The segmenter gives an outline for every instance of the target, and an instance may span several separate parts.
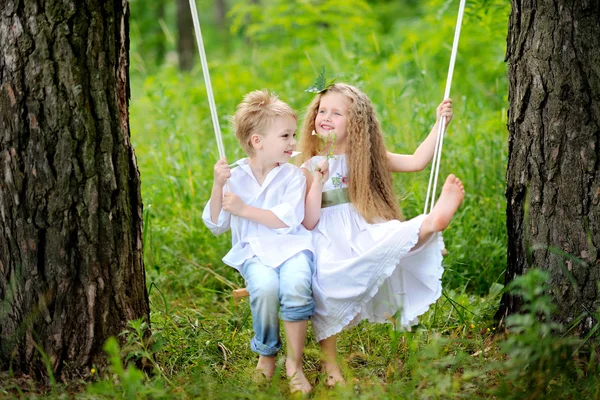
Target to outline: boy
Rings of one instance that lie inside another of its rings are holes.
[[[233,119],[236,137],[249,157],[236,162],[237,168],[231,170],[224,158],[215,163],[214,182],[210,200],[203,211],[203,221],[216,236],[232,228],[232,248],[223,259],[225,263],[237,269],[245,279],[250,296],[250,303],[253,320],[254,337],[251,341],[251,349],[260,355],[256,369],[268,378],[272,378],[275,367],[275,356],[281,348],[278,313],[280,309],[287,338],[286,372],[290,380],[290,391],[310,392],[312,388],[302,371],[302,357],[308,322],[314,311],[311,284],[313,269],[313,255],[311,235],[303,226],[306,180],[300,169],[288,163],[296,142],[297,116],[288,105],[266,91],[255,91],[246,95],[238,107]],[[229,178],[228,187],[224,187]]]

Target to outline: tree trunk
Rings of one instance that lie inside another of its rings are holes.
[[[54,373],[66,380],[74,374],[86,374],[90,366],[104,364],[102,348],[107,338],[118,334],[127,327],[127,320],[142,318],[149,321],[149,308],[142,255],[142,206],[139,174],[130,138],[128,114],[129,90],[129,11],[127,0],[93,1],[4,0],[0,4],[0,242],[0,368],[41,376],[46,373],[41,351],[46,354]]]
[[[558,307],[557,319],[566,324],[581,319],[578,325],[580,333],[589,330],[594,322],[592,314],[600,308],[600,206],[600,2],[596,0],[512,0],[507,46],[507,59],[509,66],[509,96],[510,106],[508,115],[509,147],[506,196],[507,200],[508,258],[506,283],[534,266],[549,272],[555,303]],[[505,295],[498,316],[504,316],[518,311],[520,304],[517,298]]]
[[[177,0],[177,18],[178,40],[177,46],[179,65],[180,70],[184,71],[188,71],[192,69],[194,64],[194,46],[193,23],[192,17],[190,9],[189,0]]]
[[[160,38],[154,40],[156,48],[156,56],[155,65],[163,65],[167,51],[164,36],[164,34],[160,25],[160,21],[164,22],[165,18],[165,1],[158,1],[155,7],[156,7],[155,13],[156,15],[156,26],[154,27],[153,36]]]
[[[215,17],[217,25],[220,31],[222,31],[222,32],[226,30],[226,18],[227,8],[225,0],[215,0]]]

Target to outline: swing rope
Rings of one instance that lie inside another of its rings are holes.
[[[200,24],[195,0],[189,0],[197,43],[199,51],[211,114],[215,136],[220,158],[226,157],[215,103],[206,56],[203,43]],[[437,136],[427,192],[424,213],[431,212],[434,206],[443,144],[446,118],[442,116],[439,127]],[[466,0],[461,0],[460,2],[451,55],[447,79],[443,100],[449,97],[460,35]]]
[[[195,32],[198,47],[200,55],[203,73],[210,109],[214,130],[216,140],[220,158],[225,157],[225,151],[222,138],[218,116],[214,99],[206,56],[202,38],[201,29],[196,6],[195,0],[189,0],[190,6]]]
[[[429,182],[424,210],[425,215],[428,213],[428,207],[430,202],[430,207],[429,212],[432,212],[435,202],[435,195],[436,191],[441,158],[446,119],[445,116],[442,116],[438,131]],[[450,61],[446,85],[443,99],[447,99],[450,95],[450,91],[454,69],[458,47],[462,22],[466,0],[461,0],[460,2],[453,44]]]
[[[190,6],[197,43],[200,56],[203,73],[212,120],[216,140],[220,159],[226,156],[222,138],[218,116],[211,83],[207,60],[202,38],[200,23],[195,0],[189,0]],[[232,232],[235,231],[237,239],[239,240],[240,233],[237,227],[236,219],[232,214],[231,217]],[[230,191],[229,181],[227,181],[226,186],[228,191]]]
[[[225,157],[225,152],[213,93],[205,51],[203,43],[200,24],[195,0],[189,0],[196,38],[202,66],[204,79],[208,98],[214,131],[220,158]],[[431,192],[431,209],[433,209],[443,142],[445,117],[442,117],[436,140],[436,145],[433,160],[433,165],[430,176],[425,208],[426,213]],[[461,27],[465,4],[465,0],[461,0],[451,56],[450,64],[444,97],[444,99],[449,98],[452,77],[453,73]],[[244,288],[233,290],[234,299],[247,296],[249,292]],[[235,221],[232,217],[232,222],[235,227]],[[433,191],[430,190],[433,182]]]

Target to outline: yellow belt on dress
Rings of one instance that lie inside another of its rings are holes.
[[[348,203],[350,202],[348,194],[347,188],[336,188],[338,189],[329,190],[322,193],[322,203],[321,208],[325,208],[337,205]]]

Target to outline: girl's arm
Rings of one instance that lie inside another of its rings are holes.
[[[306,168],[302,169],[305,174],[307,183],[307,192],[305,204],[305,216],[302,223],[306,229],[311,230],[315,227],[320,218],[321,207],[322,203],[322,195],[323,183],[328,179],[328,161],[324,160],[314,171],[314,178]]]
[[[413,172],[423,170],[429,163],[432,159],[434,154],[437,137],[442,116],[446,117],[445,127],[447,127],[452,117],[452,99],[446,99],[438,106],[436,114],[437,120],[430,133],[423,143],[417,149],[412,155],[398,154],[388,152],[387,155],[390,171],[395,172]]]

